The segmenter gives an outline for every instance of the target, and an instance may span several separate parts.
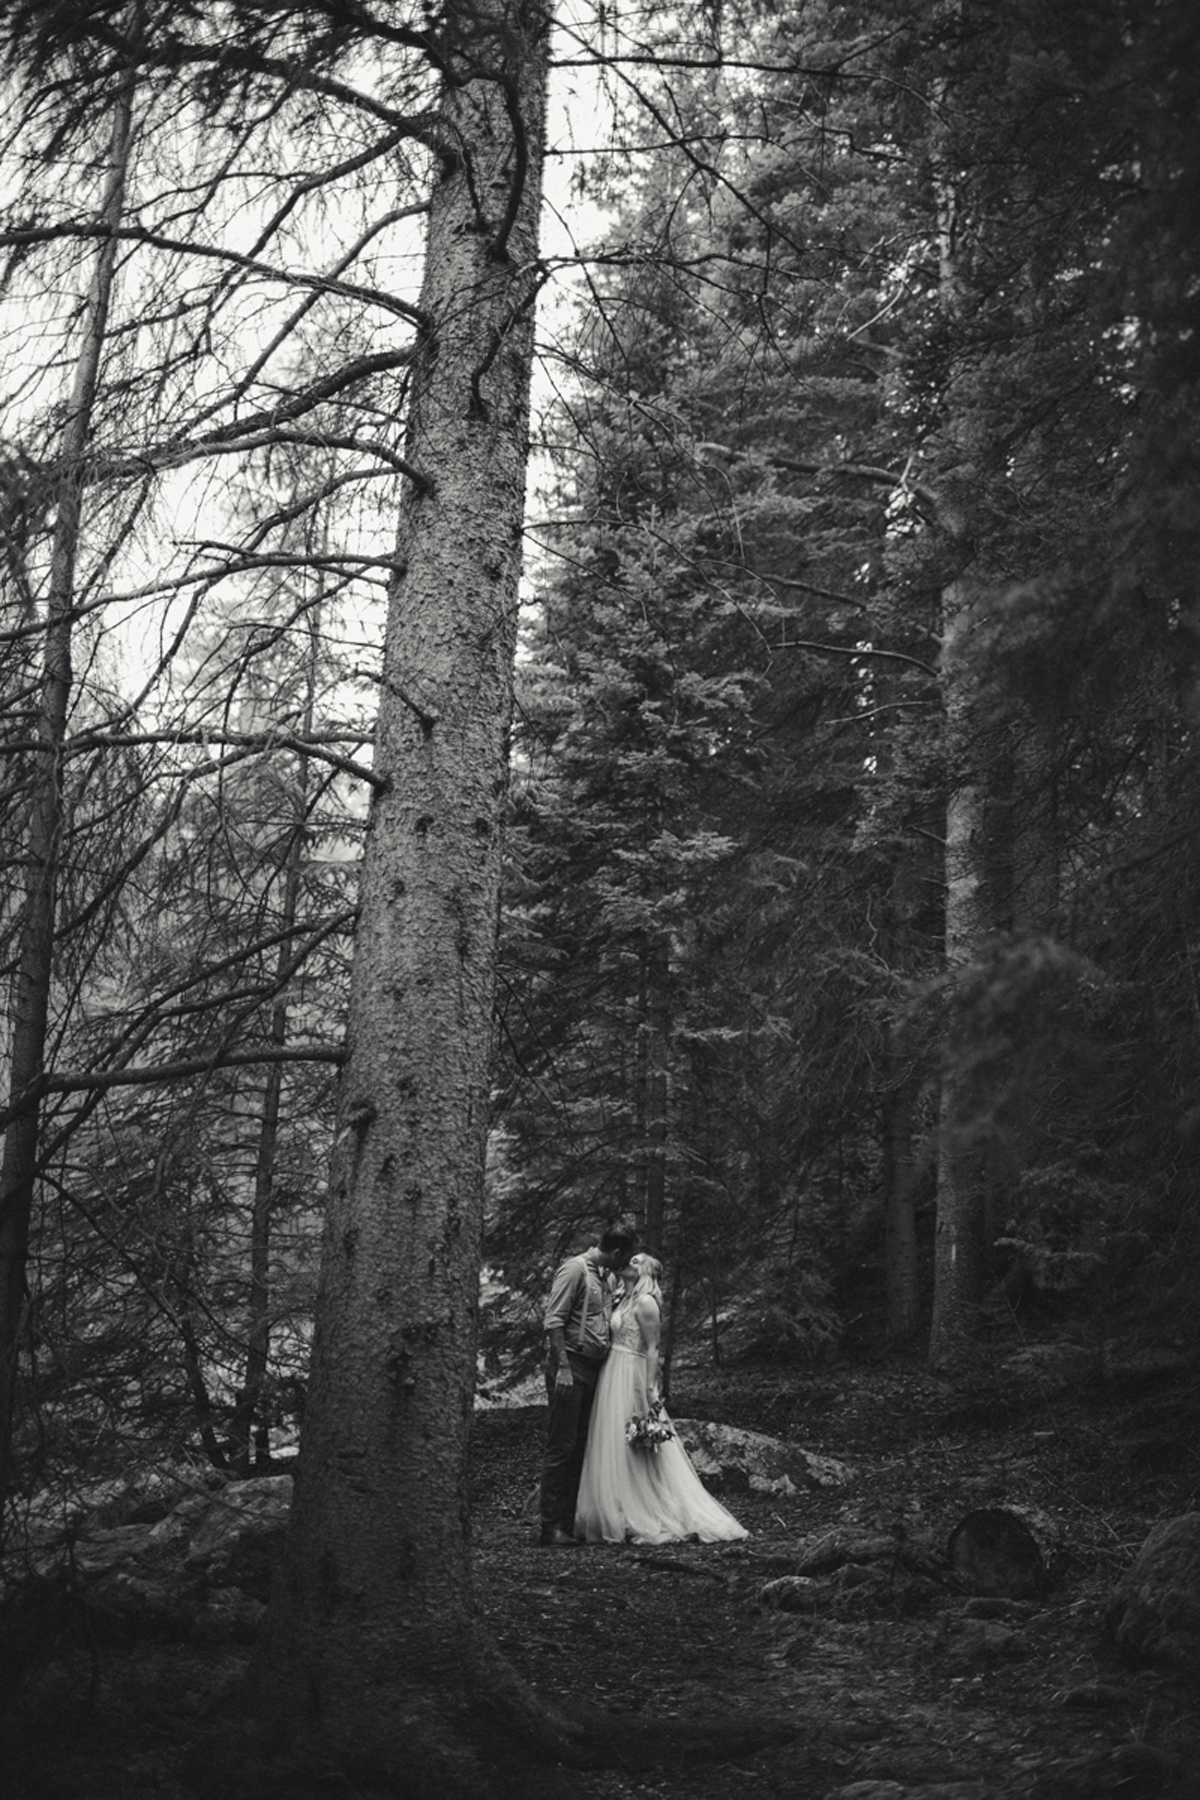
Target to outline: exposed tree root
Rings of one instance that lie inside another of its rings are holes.
[[[570,1771],[649,1767],[744,1757],[794,1739],[800,1727],[796,1721],[738,1716],[692,1721],[610,1713],[563,1698],[550,1700],[527,1682],[481,1630],[464,1640],[453,1677],[423,1688],[405,1683],[364,1696],[350,1729],[329,1720],[282,1732],[246,1720],[215,1733],[193,1760],[188,1779],[204,1800],[258,1800],[326,1794],[354,1795],[357,1800],[491,1800],[551,1800],[571,1794]],[[570,1646],[564,1646],[564,1685],[570,1680],[574,1662]]]
[[[551,1700],[527,1683],[482,1631],[476,1633],[464,1662],[463,1677],[472,1719],[471,1735],[481,1762],[505,1788],[508,1779],[539,1765],[582,1769],[639,1768],[697,1760],[731,1759],[779,1745],[797,1736],[798,1724],[785,1719],[730,1716],[687,1721],[608,1712],[573,1701],[569,1694]],[[564,1645],[564,1685],[570,1681],[575,1662],[571,1647]]]

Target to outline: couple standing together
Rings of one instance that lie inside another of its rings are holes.
[[[548,1343],[549,1426],[540,1491],[540,1542],[547,1546],[601,1541],[659,1543],[692,1538],[709,1542],[744,1538],[748,1533],[705,1489],[674,1432],[653,1447],[628,1441],[629,1420],[644,1420],[659,1404],[659,1346],[661,1326],[661,1264],[651,1255],[636,1252],[637,1234],[628,1226],[606,1230],[597,1245],[561,1264],[555,1276],[543,1320]]]

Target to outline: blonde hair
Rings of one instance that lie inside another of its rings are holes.
[[[637,1277],[630,1297],[632,1301],[644,1294],[649,1294],[661,1307],[662,1301],[661,1279],[663,1271],[662,1263],[655,1257],[646,1252],[639,1252],[630,1257],[630,1264],[637,1272]]]

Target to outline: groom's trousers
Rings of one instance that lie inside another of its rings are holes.
[[[568,1352],[573,1379],[570,1388],[557,1385],[557,1364],[548,1364],[546,1373],[549,1405],[548,1433],[540,1490],[540,1518],[542,1533],[557,1529],[573,1535],[576,1504],[593,1402],[602,1362]]]

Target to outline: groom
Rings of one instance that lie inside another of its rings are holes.
[[[638,1233],[624,1223],[605,1230],[596,1246],[563,1262],[555,1274],[543,1321],[547,1342],[548,1435],[540,1486],[540,1543],[544,1546],[574,1545],[573,1522],[591,1412],[600,1369],[609,1350],[611,1297],[605,1278],[610,1271],[624,1266],[638,1245]]]

